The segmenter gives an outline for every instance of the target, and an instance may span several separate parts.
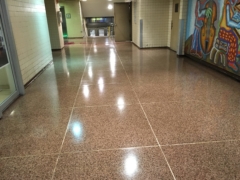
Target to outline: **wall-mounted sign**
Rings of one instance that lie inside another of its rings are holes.
[[[66,16],[67,19],[71,19],[71,14],[69,13],[67,13]]]

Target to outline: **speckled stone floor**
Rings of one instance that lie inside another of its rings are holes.
[[[17,99],[4,113],[0,123],[0,179],[6,180],[11,179],[54,179],[58,180],[75,179],[98,179],[134,179],[139,180],[144,179],[219,180],[240,180],[240,83],[222,74],[183,57],[177,57],[175,53],[167,49],[152,49],[140,50],[130,43],[115,43],[109,38],[90,38],[81,40],[75,40],[75,44],[67,46],[61,51],[53,51],[54,62],[26,89],[26,95]]]

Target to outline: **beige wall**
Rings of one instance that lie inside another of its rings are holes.
[[[67,27],[68,37],[72,38],[77,37],[83,37],[84,35],[83,23],[81,10],[81,6],[80,2],[75,1],[77,2],[72,1],[74,2],[64,2],[60,3],[60,6],[64,6],[65,10],[65,14],[71,13],[71,17],[70,19],[66,18]]]
[[[140,23],[139,23],[141,18],[140,17],[140,6],[141,4],[139,0],[133,0],[132,3],[132,39],[133,43],[134,43],[138,46],[140,47]]]
[[[133,41],[136,45],[140,47],[140,20],[143,19],[143,48],[154,47],[170,47],[171,37],[171,32],[172,10],[172,0],[167,1],[165,0],[133,0],[132,21],[133,37]],[[179,19],[185,21],[184,28],[184,32],[182,35],[183,40],[185,39],[186,27],[187,2],[187,0],[180,0],[180,15]],[[184,40],[181,46],[184,47]],[[182,48],[182,53],[184,53],[184,48]]]
[[[45,0],[46,10],[48,25],[49,33],[50,37],[51,47],[53,49],[62,49],[64,46],[64,42],[62,30],[62,26],[61,23],[59,23],[57,16],[57,12],[60,11],[60,8],[58,3],[56,3],[56,0]],[[44,0],[40,0],[42,1]]]
[[[44,0],[37,0],[31,1],[21,0],[15,1],[17,0],[7,0],[7,4],[9,12],[10,18],[11,23],[18,56],[22,75],[24,84],[28,82],[32,78],[43,68],[52,60],[52,55],[47,22],[45,9]]]
[[[140,44],[140,21],[142,18],[143,22],[143,48],[152,47],[165,47],[170,45],[170,34],[169,34],[171,26],[171,13],[168,11],[171,11],[172,6],[171,5],[171,1],[161,0],[155,1],[157,0],[134,0],[133,3],[133,12],[132,16],[133,20],[133,42],[139,46]]]

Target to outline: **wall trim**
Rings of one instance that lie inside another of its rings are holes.
[[[43,68],[32,78],[24,85],[25,90],[28,86],[29,86],[43,73],[53,62],[53,60],[50,62]]]
[[[212,69],[228,76],[232,78],[233,79],[238,80],[236,81],[240,82],[240,76],[237,75],[228,71],[226,71],[226,70],[214,65],[202,60],[197,59],[197,58],[192,56],[188,54],[187,54],[184,56],[189,58],[189,59],[194,61],[198,63],[208,67]]]

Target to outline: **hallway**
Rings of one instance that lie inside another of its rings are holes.
[[[64,179],[144,179],[162,179],[203,180],[207,179],[226,180],[240,179],[240,90],[240,83],[220,73],[184,57],[177,57],[175,53],[167,49],[148,49],[140,50],[130,43],[115,43],[109,38],[88,38],[90,39],[74,40],[75,44],[67,46],[61,51],[53,51],[54,60],[52,64],[33,82],[27,87],[25,96],[21,97],[3,113],[3,117],[0,121],[0,179]]]

